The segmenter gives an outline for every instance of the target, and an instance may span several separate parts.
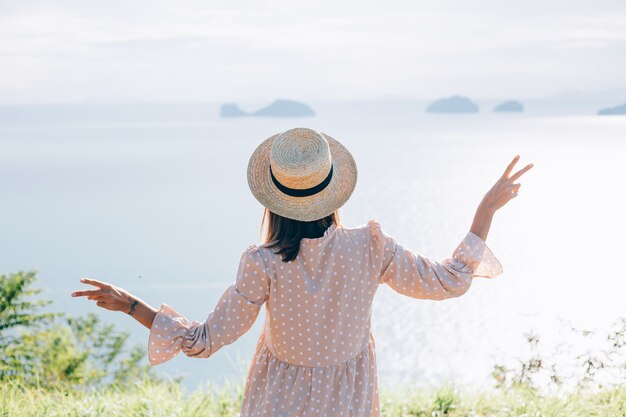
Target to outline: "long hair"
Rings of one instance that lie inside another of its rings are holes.
[[[266,248],[278,248],[274,253],[280,254],[283,262],[288,262],[296,258],[299,252],[301,240],[303,238],[314,238],[321,237],[329,226],[333,223],[339,227],[341,227],[340,219],[338,210],[323,218],[316,220],[306,222],[283,217],[273,212],[265,207],[261,227],[261,241]]]

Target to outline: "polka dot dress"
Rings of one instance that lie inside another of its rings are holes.
[[[378,286],[383,282],[399,293],[413,298],[438,300],[460,296],[469,290],[473,277],[493,278],[502,273],[502,266],[483,239],[469,231],[454,251],[452,257],[439,262],[432,261],[414,252],[385,233],[375,219],[365,224],[351,228],[330,226],[320,238],[302,239],[301,249],[296,259],[285,263],[265,245],[251,245],[242,253],[236,279],[225,291],[204,322],[188,320],[167,304],[162,303],[150,329],[148,357],[151,365],[158,365],[171,359],[181,351],[189,357],[206,358],[224,346],[232,343],[250,329],[264,304],[266,309],[266,317],[248,373],[240,417],[282,417],[313,416],[372,417],[380,415],[379,408],[375,349],[370,320],[372,302]]]

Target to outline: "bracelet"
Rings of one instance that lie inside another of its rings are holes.
[[[129,315],[133,315],[135,312],[135,308],[138,303],[138,300],[136,300],[131,304],[130,309],[130,311],[128,313]]]

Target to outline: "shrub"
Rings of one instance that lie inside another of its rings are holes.
[[[96,314],[91,313],[83,317],[73,317],[63,313],[39,313],[42,308],[50,304],[50,300],[30,300],[32,296],[41,292],[40,288],[30,288],[36,279],[36,272],[30,271],[0,276],[0,348],[3,353],[0,357],[0,381],[15,380],[26,386],[53,387],[59,386],[76,388],[96,387],[108,384],[127,385],[132,379],[144,378],[159,381],[149,364],[141,363],[146,354],[145,349],[138,345],[131,348],[126,347],[130,333],[117,331],[113,324],[103,325]]]

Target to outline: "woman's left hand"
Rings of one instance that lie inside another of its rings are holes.
[[[113,311],[121,311],[126,312],[129,310],[130,306],[136,298],[131,294],[125,290],[108,283],[86,278],[79,280],[83,283],[92,285],[98,287],[97,289],[76,291],[71,294],[71,297],[86,296],[88,300],[97,300],[96,305],[105,309]]]

